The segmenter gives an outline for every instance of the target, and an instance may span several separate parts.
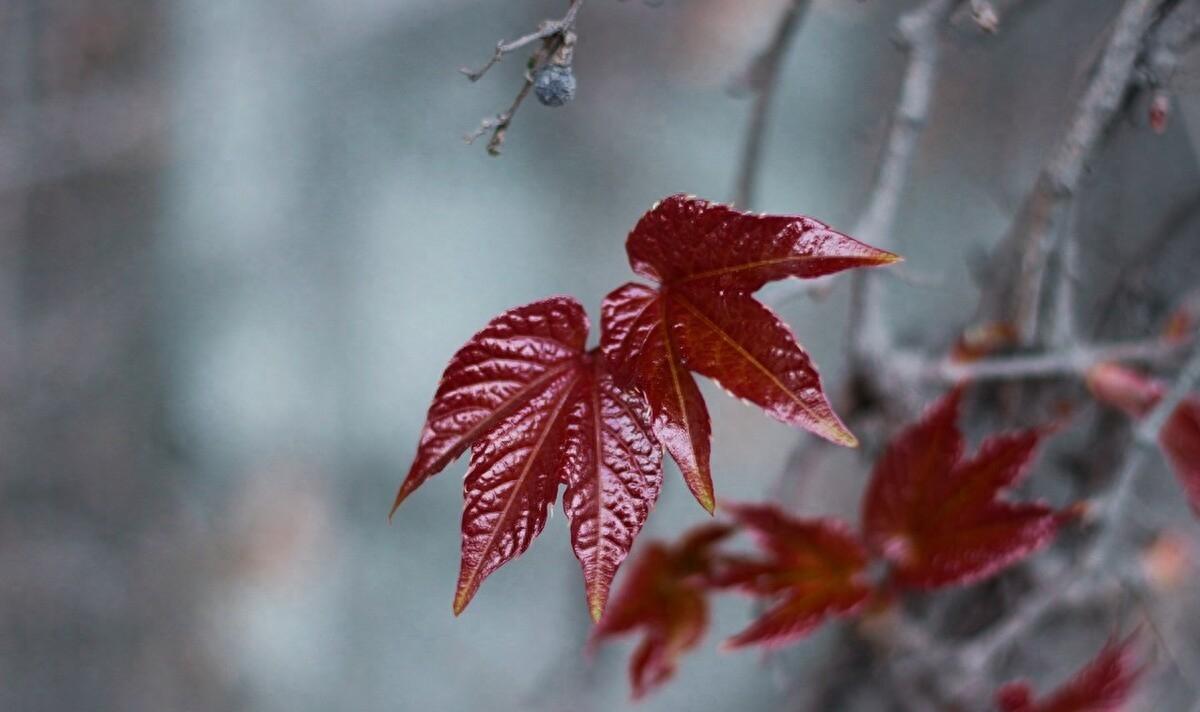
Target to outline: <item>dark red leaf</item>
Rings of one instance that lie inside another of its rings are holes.
[[[465,609],[483,580],[502,565],[523,553],[542,530],[557,494],[568,415],[583,376],[580,368],[572,368],[554,380],[544,389],[485,434],[480,442],[474,445],[470,464],[464,483],[464,509],[462,519],[462,561],[453,609],[456,615]]]
[[[843,522],[827,519],[799,520],[771,506],[726,505],[725,510],[754,537],[768,558],[761,562],[734,562],[726,565],[721,583],[740,588],[755,595],[771,597],[775,603],[756,622],[724,644],[728,648],[756,645],[775,647],[788,644],[808,634],[829,617],[851,614],[861,609],[870,598],[872,587],[867,575],[868,553],[851,530]]]
[[[1159,435],[1159,444],[1185,492],[1193,512],[1200,517],[1200,397],[1190,396],[1182,400],[1165,422]],[[1167,390],[1164,384],[1116,364],[1100,364],[1090,369],[1087,379],[1090,389],[1099,400],[1119,408],[1135,418],[1143,417],[1151,411],[1165,395]]]
[[[1193,512],[1200,517],[1200,398],[1191,397],[1182,401],[1165,424],[1160,435],[1160,443],[1176,475],[1184,488]]]
[[[1123,712],[1142,671],[1136,662],[1133,647],[1134,635],[1121,641],[1110,641],[1095,659],[1055,692],[1040,701],[1035,700],[1031,687],[1026,682],[1013,682],[1002,687],[995,697],[1002,712]]]
[[[592,632],[593,644],[609,638],[638,631],[643,631],[644,637],[632,655],[630,672],[634,697],[639,698],[666,681],[675,673],[678,657],[697,646],[707,629],[708,607],[705,590],[718,562],[713,547],[732,532],[728,526],[709,525],[693,530],[674,546],[652,541],[633,564],[612,603]]]
[[[664,305],[657,290],[630,282],[611,294],[603,302],[604,335],[602,342],[605,357],[620,381],[627,385],[637,385],[650,405],[655,434],[676,461],[690,490],[705,509],[711,513],[716,505],[710,471],[711,427],[709,415],[695,380],[680,359],[663,313]]]
[[[397,497],[397,507],[409,493],[469,446],[474,448],[465,481],[462,526],[462,561],[454,605],[456,615],[465,608],[486,576],[528,549],[533,540],[543,529],[561,483],[567,486],[563,507],[571,523],[572,544],[583,568],[589,608],[596,619],[603,610],[612,578],[627,554],[657,498],[661,484],[661,448],[649,431],[648,406],[639,396],[622,391],[613,382],[599,353],[583,351],[588,329],[587,317],[575,299],[556,297],[507,311],[474,336],[452,359],[433,402],[413,467]]]
[[[714,291],[754,292],[769,282],[791,277],[812,278],[853,268],[889,264],[899,259],[896,255],[871,247],[840,233],[809,217],[797,215],[762,215],[737,211],[729,207],[684,195],[674,195],[662,200],[641,218],[627,239],[627,251],[635,273],[666,286],[690,285]]]
[[[493,320],[458,350],[444,372],[430,408],[413,464],[395,499],[392,512],[425,481],[459,456],[477,439],[577,365],[585,344],[589,327],[588,319],[581,305],[571,297],[553,297],[507,311]]]
[[[603,358],[596,354],[587,356],[589,368],[577,388],[581,389],[568,416],[563,466],[567,477],[563,506],[571,525],[572,546],[583,568],[590,613],[598,621],[604,609],[612,579],[632,546],[658,496],[662,481],[661,450],[649,428],[648,409],[644,402],[620,391],[606,371]]]
[[[711,512],[714,502],[709,465],[710,423],[690,370],[712,378],[735,395],[755,403],[780,420],[807,429],[838,444],[854,445],[857,441],[834,414],[823,393],[817,371],[788,328],[773,312],[749,296],[768,282],[789,277],[815,277],[851,268],[888,264],[898,259],[895,255],[869,247],[804,216],[762,216],[742,212],[678,194],[661,201],[642,218],[627,239],[627,249],[634,271],[659,283],[657,289],[629,283],[610,294],[604,302],[602,350],[619,382],[638,386],[651,406],[657,435],[678,462],[695,496]]]
[[[1036,429],[987,439],[973,458],[963,458],[964,441],[956,425],[960,393],[957,389],[936,403],[921,420],[894,439],[876,465],[863,505],[863,532],[868,547],[891,563],[894,583],[906,588],[930,588],[972,582],[993,574],[1050,543],[1060,520],[1053,508],[1037,503],[1013,503],[997,498],[1005,489],[1014,485],[1028,468],[1042,434]]]

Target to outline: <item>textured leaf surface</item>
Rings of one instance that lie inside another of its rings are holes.
[[[725,206],[684,195],[674,195],[661,201],[642,217],[628,238],[627,249],[631,265],[636,273],[663,285],[687,284],[715,291],[754,292],[769,282],[791,277],[812,278],[850,269],[891,263],[898,259],[894,254],[865,245],[807,216],[762,215],[740,212]]]
[[[423,428],[414,462],[395,499],[393,511],[425,481],[459,456],[477,439],[576,365],[585,344],[589,325],[582,306],[571,297],[553,297],[510,310],[494,319],[466,343],[454,356],[444,372]]]
[[[930,588],[972,582],[993,574],[1050,543],[1060,520],[1053,508],[1037,503],[1013,503],[998,498],[1002,492],[1019,481],[1032,459],[1042,433],[1035,429],[986,439],[975,456],[965,459],[963,439],[956,425],[960,395],[957,389],[933,405],[919,422],[899,434],[879,460],[864,498],[862,519],[864,538],[870,549],[892,563],[893,581],[904,588]]]
[[[1164,424],[1159,436],[1160,446],[1185,492],[1193,512],[1200,517],[1200,397],[1193,395],[1182,400]],[[1135,418],[1141,418],[1150,412],[1166,394],[1167,387],[1162,383],[1116,364],[1099,364],[1088,372],[1088,385],[1098,399],[1124,411]]]
[[[844,523],[827,519],[802,520],[794,518],[774,507],[737,505],[724,507],[741,526],[751,533],[768,557],[763,562],[738,562],[726,568],[722,583],[739,587],[751,594],[773,598],[773,605],[745,630],[727,641],[724,647],[735,648],[750,645],[777,647],[791,643],[811,632],[829,617],[845,615],[858,611],[869,599],[873,590],[867,577],[868,552]]]
[[[1127,704],[1141,673],[1133,652],[1133,636],[1122,641],[1114,641],[1105,646],[1095,659],[1055,692],[1040,700],[1035,700],[1031,687],[1025,682],[1010,683],[1001,688],[995,697],[1002,712],[1125,712]]]
[[[456,615],[465,608],[484,579],[502,565],[524,552],[544,527],[549,509],[555,502],[559,481],[560,452],[565,438],[568,413],[582,377],[579,369],[571,369],[487,433],[474,448],[464,484],[465,504],[462,519],[462,561],[454,605]]]
[[[458,351],[447,369],[430,410],[414,464],[397,497],[397,503],[466,448],[473,450],[463,487],[462,558],[454,605],[456,615],[466,607],[484,579],[504,564],[526,551],[544,527],[560,485],[566,485],[564,509],[571,523],[572,545],[583,569],[589,607],[594,618],[603,611],[611,581],[655,503],[661,486],[661,448],[650,431],[648,406],[640,396],[622,390],[614,383],[597,351],[584,352],[589,320],[576,301],[566,297],[554,297],[510,310],[496,318]]]
[[[714,502],[709,465],[711,428],[705,406],[689,370],[711,377],[736,396],[748,400],[784,422],[807,429],[838,444],[855,445],[856,440],[835,415],[822,390],[818,372],[789,329],[772,311],[749,295],[768,282],[789,277],[816,277],[855,267],[877,266],[897,261],[896,256],[858,242],[804,216],[764,216],[740,212],[688,196],[677,195],[662,200],[639,221],[626,242],[630,260],[635,272],[658,283],[657,289],[630,283],[612,292],[604,302],[602,349],[619,381],[638,386],[651,406],[656,434],[678,462],[695,496],[711,512]]]
[[[597,355],[589,357],[568,417],[564,448],[564,468],[567,485],[564,495],[564,510],[570,522],[573,549],[583,569],[589,607],[593,619],[598,620],[603,612],[613,577],[632,546],[658,496],[662,481],[661,450],[649,428],[648,411],[645,403],[620,391],[606,371],[603,359]]]
[[[592,642],[639,631],[645,635],[636,648],[631,659],[630,673],[634,697],[639,698],[668,680],[675,672],[678,658],[699,644],[708,626],[708,608],[705,591],[719,561],[713,547],[731,533],[731,528],[720,525],[708,525],[694,530],[672,547],[653,541],[634,563],[612,603],[593,631]]]
[[[637,385],[649,402],[655,434],[676,461],[690,490],[706,510],[713,511],[715,503],[710,467],[711,425],[708,411],[694,378],[681,361],[663,313],[665,304],[655,289],[631,283],[616,290],[605,299],[602,308],[604,331],[602,346],[606,358],[620,382],[626,385]]]

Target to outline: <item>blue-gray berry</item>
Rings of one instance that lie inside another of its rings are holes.
[[[576,80],[570,67],[551,64],[539,71],[535,78],[534,89],[537,98],[543,105],[555,107],[563,105],[572,100],[575,94],[576,86]]]

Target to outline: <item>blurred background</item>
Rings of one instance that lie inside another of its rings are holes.
[[[461,136],[509,103],[520,82],[524,54],[511,56],[473,85],[457,69],[484,63],[498,39],[520,36],[566,5],[548,0],[2,0],[0,21],[0,710],[620,710],[628,706],[627,643],[583,656],[589,626],[582,585],[560,511],[528,554],[491,577],[461,619],[449,611],[458,567],[461,461],[429,483],[387,525],[387,514],[444,363],[459,345],[499,311],[555,293],[571,293],[595,311],[604,293],[631,278],[622,246],[626,232],[655,199],[680,191],[729,200],[750,103],[729,89],[768,37],[787,0],[589,0],[578,21],[577,100],[556,110],[529,101],[518,114],[498,160]],[[896,243],[914,280],[890,282],[890,304],[905,340],[943,348],[975,310],[973,271],[1005,229],[1064,120],[1117,1],[1030,2],[988,37],[966,19],[947,31],[944,75],[901,212]],[[817,0],[787,60],[769,129],[757,209],[808,214],[848,231],[865,198],[903,66],[890,31],[907,2]],[[1103,152],[1086,200],[1086,263],[1097,284],[1113,284],[1118,254],[1131,253],[1173,214],[1186,265],[1197,265],[1196,82],[1183,74],[1167,133],[1156,137],[1136,110]],[[759,655],[716,653],[715,643],[747,619],[744,602],[719,603],[713,635],[644,710],[773,709],[782,691]],[[799,434],[705,385],[714,419],[714,472],[721,497],[760,500],[775,488]],[[790,288],[767,293],[836,386],[847,290],[814,302]],[[804,481],[803,511],[853,515],[867,468],[851,456]],[[669,463],[664,494],[643,537],[669,537],[706,518]],[[1137,336],[1153,315],[1137,314],[1103,328]],[[819,660],[827,632],[797,650],[795,666]]]

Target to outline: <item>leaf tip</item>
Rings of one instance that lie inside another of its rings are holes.
[[[715,515],[716,503],[714,494],[710,491],[696,493],[696,498],[699,503],[709,515]]]
[[[589,597],[589,610],[591,617],[593,623],[599,623],[603,614],[605,606],[605,601],[602,594],[596,593]]]

